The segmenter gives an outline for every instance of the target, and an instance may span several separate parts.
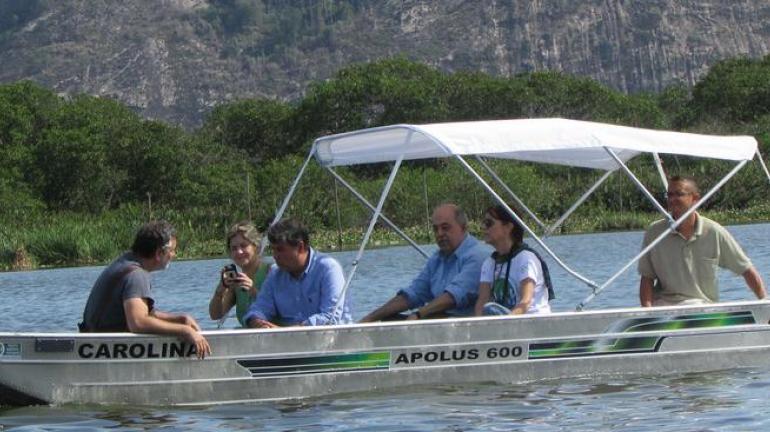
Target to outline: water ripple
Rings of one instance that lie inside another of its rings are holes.
[[[770,427],[767,396],[770,385],[770,371],[746,369],[710,373],[628,377],[577,378],[509,385],[491,384],[421,386],[293,401],[190,408],[161,408],[78,406],[12,408],[0,407],[0,430],[37,431],[144,430],[185,431],[234,430],[289,431],[564,431],[734,431],[763,430]],[[45,331],[74,330],[91,286],[102,267],[90,267],[0,274],[0,329],[6,331]],[[169,271],[153,274],[158,307],[165,310],[191,312],[205,328],[213,328],[215,323],[207,319],[205,307],[216,282],[217,269],[226,261],[220,260],[175,262]],[[357,318],[392,296],[397,289],[407,285],[423,262],[404,247],[375,250],[362,261],[351,291]],[[641,232],[555,237],[553,249],[565,253],[565,259],[597,281],[610,276],[611,269],[636,252],[641,241]],[[729,227],[760,270],[770,268],[770,224]],[[628,271],[591,306],[595,307],[633,306],[638,280],[634,271]],[[569,310],[588,293],[582,284],[570,282],[559,268],[553,269],[559,295],[553,305],[555,310]],[[751,297],[742,280],[724,272],[720,277],[723,299],[743,299]],[[345,265],[353,259],[353,252],[333,254]],[[586,254],[585,250],[602,250],[603,254]]]

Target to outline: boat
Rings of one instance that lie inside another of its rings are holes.
[[[726,160],[732,167],[699,202],[703,203],[756,156],[767,174],[755,138],[744,136],[713,136],[646,129],[566,119],[519,119],[413,125],[401,124],[320,137],[314,143],[275,218],[282,216],[309,163],[318,163],[360,200],[373,214],[354,259],[347,268],[346,290],[350,288],[376,222],[388,224],[424,255],[428,255],[381,212],[402,161],[431,158],[455,158],[501,205],[513,200],[533,221],[534,228],[524,223],[526,232],[555,263],[586,285],[586,297],[572,310],[543,315],[477,317],[268,329],[224,329],[203,331],[214,353],[203,360],[196,359],[194,347],[172,337],[129,333],[80,334],[76,333],[0,332],[0,404],[204,405],[292,399],[404,387],[486,382],[513,383],[584,376],[699,372],[770,365],[770,302],[763,300],[729,302],[694,306],[642,307],[590,310],[590,301],[608,287],[661,239],[656,240],[601,284],[588,279],[557,257],[546,243],[550,235],[612,174],[628,176],[669,222],[672,231],[689,213],[674,221],[626,164],[634,157],[650,153],[666,186],[659,154]],[[491,168],[490,158],[598,169],[599,179],[553,224],[544,224]],[[376,204],[365,200],[334,168],[339,166],[385,162],[394,164]],[[495,182],[487,182],[477,169]]]

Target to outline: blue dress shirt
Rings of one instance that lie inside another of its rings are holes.
[[[255,317],[264,320],[276,320],[285,325],[293,325],[300,324],[309,326],[342,324],[352,322],[348,295],[342,302],[340,299],[344,285],[344,276],[341,265],[332,257],[319,253],[310,247],[309,254],[309,263],[298,279],[279,267],[272,270],[264,282],[255,301],[252,303],[244,317],[244,323]]]
[[[400,291],[399,294],[407,298],[410,309],[420,307],[446,292],[453,297],[456,305],[454,309],[445,311],[451,315],[472,315],[478,293],[481,266],[484,260],[490,254],[477,239],[467,233],[465,238],[458,248],[452,253],[445,256],[439,250],[431,256],[418,276],[414,279],[409,287]]]

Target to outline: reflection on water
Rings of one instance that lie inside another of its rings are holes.
[[[192,408],[155,408],[84,406],[0,408],[0,430],[202,430],[402,431],[406,430],[523,431],[678,430],[762,430],[770,425],[766,412],[770,372],[750,369],[709,373],[630,377],[577,378],[512,385],[485,383],[470,385],[445,385],[341,395],[292,401]],[[49,331],[74,330],[91,286],[102,267],[84,267],[30,272],[0,273],[0,331]],[[406,247],[378,249],[364,256],[350,291],[357,319],[392,296],[400,288],[406,286],[424,263],[420,255]],[[191,312],[204,328],[215,328],[215,323],[207,318],[207,304],[224,260],[175,262],[168,271],[153,274],[157,304],[162,310]],[[641,232],[553,237],[549,244],[573,268],[600,284],[612,276],[617,268],[637,253],[641,240]],[[729,227],[766,280],[770,282],[770,224]],[[632,267],[588,307],[593,308],[636,306],[638,277]],[[551,263],[558,298],[552,303],[553,310],[570,310],[590,292],[585,285],[568,277],[564,270]],[[741,278],[723,272],[720,276],[722,298],[728,301],[752,297]],[[333,253],[348,268],[354,252]]]
[[[746,369],[703,374],[690,374],[655,377],[627,377],[598,380],[586,379],[544,381],[520,385],[481,384],[457,386],[442,385],[417,389],[405,389],[273,403],[261,403],[193,408],[162,408],[158,409],[94,407],[31,407],[0,410],[0,425],[9,430],[101,430],[108,429],[131,430],[300,430],[304,431],[349,430],[371,431],[436,430],[486,431],[493,430],[555,431],[560,430],[710,430],[759,430],[770,425],[770,421],[765,414],[767,389],[770,385],[770,378],[766,371]]]

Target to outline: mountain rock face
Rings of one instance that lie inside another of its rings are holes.
[[[327,79],[345,65],[400,55],[448,71],[481,71],[501,77],[525,72],[551,70],[589,77],[623,92],[657,91],[675,83],[694,84],[716,61],[737,56],[760,57],[770,53],[770,1],[766,0],[383,0],[314,0],[296,1],[272,0],[0,0],[0,13],[7,15],[0,30],[0,81],[5,83],[28,78],[63,94],[84,93],[114,98],[137,109],[144,117],[161,119],[190,128],[199,125],[209,110],[217,104],[245,97],[265,97],[289,100],[300,98],[310,82]]]

